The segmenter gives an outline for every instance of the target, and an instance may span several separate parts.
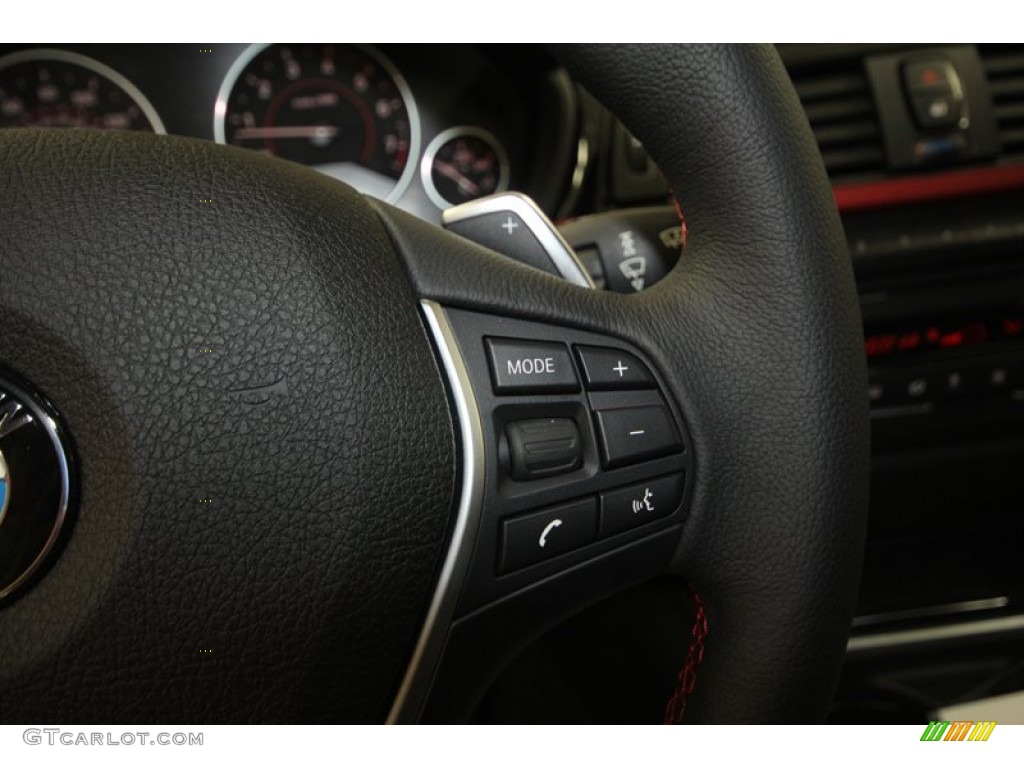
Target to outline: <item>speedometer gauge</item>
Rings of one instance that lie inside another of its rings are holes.
[[[394,201],[404,192],[416,168],[413,160],[419,153],[419,120],[408,85],[392,64],[373,48],[348,44],[277,44],[251,46],[230,69],[217,100],[214,131],[217,141],[259,151],[307,165],[347,182],[362,192],[387,201]]]
[[[164,134],[164,127],[154,108],[142,93],[121,74],[103,64],[88,57],[64,50],[39,48],[20,51],[0,58],[0,128],[19,127],[72,127],[152,131]]]

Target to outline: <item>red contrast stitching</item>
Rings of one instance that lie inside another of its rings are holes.
[[[678,199],[673,192],[672,197],[676,212],[681,222],[681,238],[682,248],[685,249],[687,244],[688,228],[684,212]]]
[[[697,669],[703,660],[705,650],[704,641],[708,633],[708,623],[704,605],[698,593],[691,587],[691,593],[696,604],[696,612],[686,659],[679,673],[676,689],[666,706],[663,724],[681,724],[685,717],[688,700],[695,687]]]
[[[696,611],[686,658],[679,673],[676,687],[666,706],[664,716],[664,724],[681,724],[685,717],[688,700],[695,687],[697,669],[703,660],[705,650],[704,641],[708,633],[708,623],[704,604],[696,590],[690,585],[690,591],[696,605]],[[685,215],[678,197],[672,191],[672,198],[681,226],[681,242],[684,251],[687,245],[688,229]]]

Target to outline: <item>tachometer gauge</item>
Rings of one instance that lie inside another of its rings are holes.
[[[509,164],[506,152],[498,140],[489,132],[477,127],[465,126],[448,129],[434,138],[426,150],[421,166],[421,178],[426,191],[431,200],[442,209],[508,189]]]
[[[220,142],[264,152],[316,168],[350,184],[362,192],[387,201],[394,201],[404,192],[414,172],[419,148],[419,122],[413,98],[404,79],[390,62],[372,47],[348,44],[275,44],[251,46],[235,63],[224,82],[216,105],[215,138]]]
[[[136,130],[164,133],[164,126],[151,103],[127,78],[104,64],[83,55],[63,50],[38,48],[20,51],[0,58],[0,128],[17,127],[67,127]]]

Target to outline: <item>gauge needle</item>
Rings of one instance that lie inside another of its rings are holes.
[[[479,194],[480,190],[479,186],[467,177],[458,171],[455,167],[448,163],[440,160],[436,160],[434,166],[440,173],[456,183],[463,189],[474,195]]]
[[[234,138],[239,140],[252,139],[281,139],[298,138],[321,139],[332,139],[338,134],[338,128],[333,126],[324,126],[311,125],[307,126],[271,126],[244,128],[239,129],[234,133]]]

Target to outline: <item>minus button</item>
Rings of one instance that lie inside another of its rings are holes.
[[[604,468],[610,469],[681,451],[683,446],[671,413],[665,405],[654,405],[600,410],[595,412],[596,429]]]

